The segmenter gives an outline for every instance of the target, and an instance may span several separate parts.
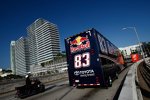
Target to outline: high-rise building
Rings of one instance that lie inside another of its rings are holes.
[[[16,70],[15,59],[15,41],[11,41],[10,48],[10,57],[11,69],[13,74],[16,74]]]
[[[39,64],[39,65],[46,62],[50,61],[54,59],[59,52],[60,54],[60,39],[58,30],[57,25],[53,24],[48,21],[40,18],[38,19],[31,24],[31,25],[27,27],[28,38],[29,42],[30,60],[30,65],[34,65]]]
[[[11,50],[11,68],[14,74],[18,75],[22,75],[22,76],[26,75],[27,72],[30,71],[30,66],[42,65],[53,60],[57,55],[59,52],[60,54],[60,39],[58,30],[57,25],[53,24],[48,21],[40,18],[35,21],[29,26],[27,28],[27,32],[28,34],[26,38],[21,37],[21,38],[16,41],[12,41],[11,44],[10,48]]]
[[[16,71],[16,75],[18,75],[25,76],[29,70],[29,51],[28,42],[26,38],[21,37],[21,38],[16,41],[15,44],[15,61]]]

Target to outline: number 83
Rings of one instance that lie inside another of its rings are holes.
[[[75,55],[74,58],[74,67],[77,68],[86,67],[90,66],[90,56],[89,52],[85,52],[87,53],[79,54]]]

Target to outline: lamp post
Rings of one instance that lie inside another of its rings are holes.
[[[135,27],[124,27],[126,28],[122,28],[122,30],[131,29],[133,29],[136,35],[137,39],[139,43],[140,48],[142,53],[143,59],[145,58],[144,55],[144,54],[141,44],[140,46],[141,43],[137,32]]]

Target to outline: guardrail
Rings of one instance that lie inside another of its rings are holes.
[[[145,58],[145,63],[143,63],[143,67],[140,67],[140,70],[141,74],[149,88],[150,88],[150,66],[148,62],[146,62],[150,60],[146,59]]]
[[[138,68],[139,64],[143,62],[143,60],[141,60],[138,62],[133,64],[129,70],[129,72],[128,72],[124,83],[118,99],[119,100],[143,100],[143,99],[140,89],[138,85],[136,85],[136,79],[138,82],[137,71],[137,66]]]
[[[140,88],[143,95],[144,100],[145,99],[149,98],[150,100],[150,58],[145,58],[144,60],[146,61],[141,63],[140,64],[138,68],[138,73],[139,81],[137,81],[138,84]]]

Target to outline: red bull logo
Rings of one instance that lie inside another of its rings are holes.
[[[90,43],[88,37],[83,37],[79,36],[77,37],[72,41],[70,41],[70,49],[71,53],[78,52],[76,51],[84,50],[90,48]]]
[[[70,42],[71,45],[81,45],[84,41],[88,41],[88,38],[84,37],[78,36],[76,39]]]

